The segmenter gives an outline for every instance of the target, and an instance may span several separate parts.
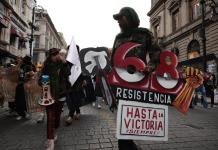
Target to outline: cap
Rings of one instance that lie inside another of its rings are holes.
[[[113,17],[116,21],[117,20],[121,19],[122,16],[125,16],[129,24],[129,26],[128,24],[129,28],[137,28],[139,26],[140,22],[138,15],[134,9],[130,7],[123,7],[118,14],[114,14]]]
[[[116,20],[120,19],[122,16],[128,16],[129,15],[129,11],[133,8],[127,7],[123,7],[120,11],[119,13],[113,15],[113,18]]]
[[[53,48],[49,49],[49,53],[48,51],[49,56],[58,54],[60,50],[61,49],[56,48]]]

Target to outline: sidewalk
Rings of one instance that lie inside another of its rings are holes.
[[[166,142],[142,141],[135,141],[143,150],[162,150],[166,149],[184,150],[218,150],[218,107],[205,109],[198,105],[195,109],[191,109],[187,115],[180,114],[174,107],[169,107],[169,140]],[[80,120],[74,120],[72,125],[68,127],[65,127],[63,121],[64,117],[67,113],[66,107],[62,115],[61,126],[58,132],[59,135],[55,150],[76,150],[85,149],[108,150],[117,150],[118,148],[117,140],[115,135],[116,131],[116,115],[110,112],[105,104],[101,109],[93,108],[91,104],[81,107],[81,112],[82,114]],[[46,122],[39,124],[36,123],[36,115],[33,115],[33,119],[27,120],[16,121],[14,117],[9,117],[7,112],[0,113],[0,145],[2,150],[44,150],[45,148],[44,144],[46,140]]]

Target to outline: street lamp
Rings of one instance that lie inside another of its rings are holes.
[[[30,55],[32,58],[32,53],[33,49],[32,45],[34,38],[34,31],[36,28],[35,24],[34,26],[35,22],[35,10],[38,9],[38,11],[41,7],[42,12],[44,10],[42,6],[37,5],[33,7],[32,12],[32,22],[30,23],[31,29],[30,40],[29,41]]]

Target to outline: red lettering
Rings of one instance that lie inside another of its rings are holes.
[[[128,123],[125,117],[125,119],[124,120],[126,128],[129,128],[129,126],[131,119],[128,119]]]
[[[147,118],[146,117],[146,109],[142,109],[141,114],[142,114],[141,117],[143,119]]]
[[[136,107],[135,114],[134,118],[137,118],[135,117],[140,118],[140,115],[138,107],[137,109]]]
[[[141,126],[137,123],[140,123],[140,120],[138,118],[136,121],[136,129],[139,129],[140,127]]]
[[[142,129],[144,129],[145,124],[145,120],[141,120],[142,124]]]
[[[153,110],[149,109],[148,110],[149,114],[148,112],[149,116],[148,119],[152,118],[151,117],[151,111]]]
[[[157,119],[157,114],[156,110],[153,111],[153,115],[152,119]]]
[[[150,127],[149,128],[153,130],[154,130],[154,121],[150,121]]]
[[[127,107],[127,116],[128,118],[130,114],[132,118],[133,116],[133,109],[132,107],[130,111],[129,109],[131,108]]]
[[[163,132],[163,125],[161,120],[158,125],[158,126],[157,130],[162,130]]]

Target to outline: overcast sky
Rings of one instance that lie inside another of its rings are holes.
[[[113,42],[116,35],[120,30],[117,22],[113,19],[112,15],[119,12],[121,8],[126,6],[134,8],[138,14],[140,19],[140,26],[143,27],[149,28],[149,18],[147,17],[147,13],[150,9],[151,0],[60,0],[37,0],[37,4],[42,6],[43,8],[47,10],[58,32],[62,32],[68,45],[73,37],[78,45],[82,48],[90,47],[105,46],[110,48],[113,46]]]

